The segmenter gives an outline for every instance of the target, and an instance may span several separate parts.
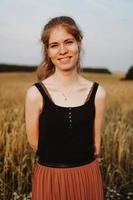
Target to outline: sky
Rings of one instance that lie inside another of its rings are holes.
[[[42,59],[42,46],[40,39],[43,28],[50,18],[62,15],[66,15],[74,18],[74,19],[82,31],[84,36],[83,41],[83,50],[81,54],[81,64],[85,67],[95,67],[99,68],[104,67],[113,72],[121,71],[122,72],[126,72],[133,63],[133,0],[0,0],[0,63],[34,65],[38,65]]]

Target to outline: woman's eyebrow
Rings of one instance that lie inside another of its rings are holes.
[[[52,42],[50,43],[49,44],[49,45],[58,44],[58,42]]]
[[[65,40],[64,41],[64,42],[71,41],[75,40],[73,39],[75,38],[69,38]]]
[[[63,41],[66,42],[70,40],[74,40],[74,38],[68,38]],[[56,42],[52,41],[54,42],[49,43],[49,45],[58,44],[60,42]]]

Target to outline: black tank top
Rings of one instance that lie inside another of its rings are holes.
[[[53,163],[58,166],[76,166],[93,161],[95,159],[94,150],[95,152],[94,143],[94,129],[95,107],[95,95],[97,90],[98,84],[97,82],[94,82],[92,87],[83,105],[72,107],[63,107],[55,104],[52,99],[45,85],[41,82],[37,82],[33,85],[37,87],[43,97],[44,104],[43,109],[39,117],[39,137],[38,142],[37,155],[39,159],[38,162],[44,165],[49,165]]]

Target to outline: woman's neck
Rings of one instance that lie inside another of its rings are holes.
[[[56,72],[55,70],[55,72],[52,76],[53,81],[55,85],[60,86],[60,85],[64,88],[70,87],[74,84],[78,82],[79,75],[78,74],[76,71],[71,71],[71,72],[69,71],[61,73],[63,72]]]

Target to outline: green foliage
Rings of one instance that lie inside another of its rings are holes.
[[[36,71],[37,67],[35,66],[19,65],[11,64],[13,65],[9,64],[0,64],[0,72],[29,72]],[[91,72],[98,73],[111,74],[111,73],[108,69],[104,68],[92,68],[88,67],[90,68],[81,68],[81,72]]]
[[[13,64],[15,65],[5,64],[0,64],[0,72],[30,72],[35,71],[37,67],[33,66],[19,65],[17,65]]]
[[[82,70],[80,71],[92,73],[96,73],[109,74],[113,74],[106,68],[93,68],[87,67],[89,68],[82,68]]]
[[[128,80],[133,80],[133,64],[129,69],[126,75],[125,79]]]

